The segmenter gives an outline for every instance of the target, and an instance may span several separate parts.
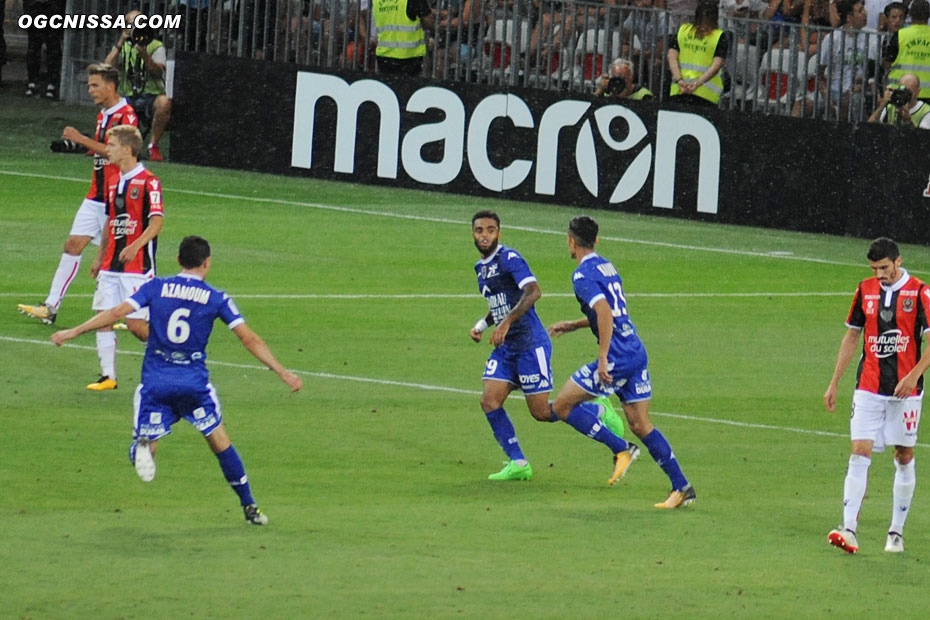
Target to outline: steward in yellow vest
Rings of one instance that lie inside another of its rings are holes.
[[[378,40],[376,51],[378,72],[399,73],[418,75],[422,72],[422,63],[427,51],[427,43],[423,25],[432,28],[432,13],[427,0],[373,0],[372,7]]]
[[[669,47],[667,58],[673,81],[669,95],[675,97],[680,97],[682,102],[686,101],[718,105],[724,89],[723,77],[721,71],[729,48],[730,40],[729,34],[717,28],[718,6],[714,0],[699,0],[693,22],[681,25],[677,34],[669,37]]]
[[[884,56],[886,61],[891,61],[891,70],[888,76],[888,83],[897,82],[903,74],[910,73],[916,75],[920,81],[920,91],[918,97],[924,100],[930,100],[930,27],[926,24],[930,16],[930,4],[925,0],[914,0],[909,10],[913,25],[903,28],[896,33],[889,42]]]

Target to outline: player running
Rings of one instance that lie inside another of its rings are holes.
[[[220,403],[206,367],[206,347],[216,319],[222,320],[239,338],[245,348],[273,371],[295,392],[302,388],[302,380],[282,367],[262,339],[247,326],[236,305],[228,295],[209,286],[204,280],[211,267],[210,246],[204,238],[191,236],[181,241],[178,257],[182,270],[178,276],[150,280],[124,302],[74,328],[57,332],[50,338],[58,346],[85,332],[111,325],[123,317],[143,309],[150,310],[150,334],[143,362],[141,379],[134,396],[134,439],[130,448],[130,457],[140,478],[146,482],[153,480],[156,472],[155,457],[157,442],[171,432],[171,427],[183,417],[202,433],[214,454],[226,479],[239,498],[247,522],[256,525],[268,524],[268,520],[254,500],[243,464],[225,429]]]
[[[88,66],[88,92],[95,104],[103,108],[98,114],[93,138],[85,136],[70,125],[63,130],[63,138],[75,142],[94,154],[94,167],[90,189],[76,213],[48,294],[44,302],[37,305],[17,304],[21,313],[38,319],[47,324],[53,324],[56,320],[60,305],[77,273],[82,259],[82,252],[90,242],[98,246],[101,242],[101,233],[107,220],[104,195],[107,177],[118,173],[118,167],[107,160],[106,145],[106,135],[110,128],[123,125],[138,126],[138,118],[130,103],[118,94],[119,73],[117,69],[109,65],[99,63]]]
[[[490,322],[496,325],[489,342],[495,347],[485,365],[481,405],[495,437],[509,460],[501,471],[490,475],[489,480],[529,480],[534,473],[521,448],[514,427],[503,405],[510,393],[517,388],[522,389],[528,408],[535,419],[544,422],[555,422],[559,420],[551,411],[548,396],[553,387],[550,362],[551,342],[535,310],[535,303],[541,296],[540,288],[526,261],[516,250],[499,244],[500,220],[494,211],[481,210],[472,217],[472,232],[475,245],[482,257],[475,265],[479,290],[488,302],[489,313],[470,330],[471,339],[479,343]],[[574,418],[565,420],[580,432],[609,445],[626,444],[600,420],[600,416],[613,415],[618,424],[619,419],[608,404],[592,406]]]
[[[672,449],[663,435],[650,421],[648,411],[652,392],[645,349],[629,316],[619,274],[614,265],[594,252],[599,230],[596,220],[586,216],[578,216],[570,221],[567,239],[570,256],[579,263],[572,276],[574,291],[585,317],[579,320],[558,322],[549,327],[549,334],[556,336],[589,326],[598,342],[598,360],[580,367],[564,385],[557,396],[552,408],[558,416],[568,421],[585,411],[592,415],[591,405],[584,402],[594,396],[608,397],[613,393],[619,397],[630,428],[643,442],[652,457],[670,479],[672,488],[666,500],[656,504],[655,508],[672,509],[692,503],[696,497],[695,491],[682,473]],[[638,447],[621,439],[610,446],[615,453],[615,469],[609,485],[622,477],[639,453]]]

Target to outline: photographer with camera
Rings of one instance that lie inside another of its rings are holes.
[[[164,159],[158,149],[158,143],[169,121],[171,112],[171,101],[166,94],[164,80],[166,72],[167,55],[164,44],[156,38],[158,33],[142,23],[136,24],[138,17],[143,15],[140,11],[132,10],[126,16],[127,21],[134,26],[130,29],[124,30],[118,42],[107,55],[105,62],[118,68],[120,72],[119,92],[127,98],[139,116],[139,124],[144,136],[151,127],[151,140],[148,148],[150,161],[160,161]]]
[[[899,126],[910,124],[917,128],[930,129],[930,105],[918,99],[920,88],[919,78],[915,74],[907,73],[900,77],[897,86],[889,84],[879,101],[879,105],[867,121],[873,123],[881,122]]]
[[[594,93],[595,97],[602,97],[641,100],[654,98],[654,94],[648,89],[642,86],[637,88],[634,78],[632,61],[624,58],[618,58],[612,62],[609,73],[604,75],[600,76],[598,85]]]

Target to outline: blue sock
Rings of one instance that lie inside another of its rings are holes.
[[[233,490],[238,496],[242,506],[256,503],[251,494],[249,482],[242,461],[234,447],[231,444],[224,452],[215,453],[225,478]]]
[[[503,408],[499,408],[485,414],[491,427],[495,438],[503,450],[510,460],[526,460],[519,445],[513,425],[506,412]]]
[[[670,445],[660,431],[656,427],[655,429],[642,439],[650,454],[657,464],[659,465],[669,478],[675,490],[681,490],[688,486],[688,482],[682,472]]]
[[[598,406],[592,403],[584,402],[575,406],[568,415],[565,421],[579,432],[608,446],[614,454],[625,451],[628,446],[627,442],[613,433],[599,421],[598,416],[599,411]]]

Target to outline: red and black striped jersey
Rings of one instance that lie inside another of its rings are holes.
[[[930,287],[916,278],[909,276],[905,270],[901,278],[895,285],[883,287],[875,277],[862,281],[859,285],[846,323],[848,327],[862,329],[864,335],[863,352],[857,372],[857,389],[888,396],[892,396],[898,381],[916,366],[921,354],[921,346],[924,332],[928,330],[928,318],[930,314]],[[923,379],[921,376],[912,395],[922,394]]]
[[[119,102],[112,107],[102,110],[98,113],[94,137],[95,141],[106,144],[106,133],[110,128],[120,125],[130,125],[138,128],[138,118],[134,110],[125,98],[121,98]],[[94,167],[91,185],[86,198],[102,203],[105,199],[104,193],[106,189],[108,177],[112,175],[119,176],[119,168],[109,162],[105,155],[94,153]]]
[[[155,255],[157,247],[157,238],[150,241],[127,263],[121,262],[118,257],[121,251],[140,237],[153,216],[163,216],[162,190],[159,179],[140,164],[125,177],[118,174],[109,178],[106,196],[106,206],[108,215],[107,244],[101,270],[113,272],[141,274],[153,277],[155,270]]]

